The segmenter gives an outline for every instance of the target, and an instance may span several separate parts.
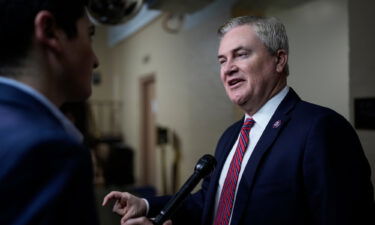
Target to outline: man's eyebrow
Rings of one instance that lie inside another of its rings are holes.
[[[235,48],[230,51],[231,52],[236,52],[240,50],[246,50],[248,49],[243,46],[239,46]],[[223,55],[219,54],[217,57],[220,59],[221,58],[226,57]]]
[[[248,49],[243,46],[240,46],[232,50],[232,52],[236,52],[240,50],[246,50]]]

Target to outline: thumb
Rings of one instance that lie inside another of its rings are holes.
[[[172,225],[172,221],[171,220],[167,220],[167,221],[162,224],[164,225]]]

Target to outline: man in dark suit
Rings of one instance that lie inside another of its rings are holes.
[[[64,102],[85,100],[91,93],[91,71],[99,64],[91,46],[91,37],[94,33],[94,29],[85,12],[86,0],[0,0],[0,225],[74,225],[93,225],[97,224],[93,187],[93,181],[90,151],[82,145],[82,136],[77,130],[58,109]]]
[[[285,29],[282,23],[274,18],[252,17],[247,16],[232,19],[219,29],[220,43],[218,54],[222,82],[231,101],[241,107],[245,114],[244,118],[228,128],[219,140],[215,154],[218,164],[212,175],[205,179],[200,190],[188,197],[173,219],[174,224],[234,225],[245,224],[258,225],[262,224],[269,225],[343,225],[374,224],[375,209],[373,188],[370,179],[370,168],[356,133],[348,122],[341,116],[332,110],[303,101],[298,96],[293,89],[287,86],[288,66],[288,41]],[[170,197],[166,196],[143,200],[127,193],[113,192],[106,196],[104,203],[112,199],[117,199],[114,210],[123,216],[122,221],[141,215],[155,216]]]

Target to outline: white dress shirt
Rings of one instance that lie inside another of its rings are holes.
[[[235,200],[236,198],[237,191],[240,183],[243,172],[256,145],[262,134],[269,122],[274,113],[281,102],[285,97],[289,91],[289,87],[287,86],[274,96],[263,105],[252,117],[255,122],[249,134],[249,142],[241,164],[241,168],[238,179],[237,186],[235,192]],[[216,194],[215,201],[215,213],[214,217],[215,219],[222,190],[229,168],[231,162],[237,147],[238,143],[239,135],[237,140],[233,146],[226,160],[220,175],[218,187]],[[246,114],[245,119],[251,117]],[[229,223],[230,225],[231,219],[230,217]],[[235,203],[234,201],[233,205],[234,207]]]

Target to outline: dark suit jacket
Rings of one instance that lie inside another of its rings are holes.
[[[332,225],[346,225],[374,224],[375,211],[374,206],[373,189],[370,179],[370,168],[356,133],[348,122],[340,115],[329,109],[302,101],[292,89],[291,89],[274,114],[254,150],[247,164],[240,182],[232,216],[232,225],[303,225],[307,224]],[[221,171],[227,156],[235,142],[242,126],[243,119],[229,127],[219,140],[215,154],[218,164],[211,177],[204,180],[201,190],[189,197],[174,218],[176,224],[197,224],[212,225],[215,196]],[[150,215],[155,214],[169,198],[162,198],[150,199]]]
[[[26,94],[13,87],[0,83],[0,225],[7,225],[83,225],[88,224],[93,225],[97,224],[94,201],[91,159],[89,151],[68,134],[66,132],[60,123],[43,104]]]

